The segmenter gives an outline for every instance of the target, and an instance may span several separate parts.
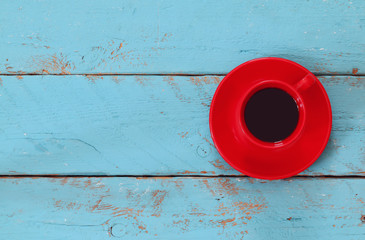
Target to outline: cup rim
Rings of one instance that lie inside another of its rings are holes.
[[[287,83],[279,80],[264,80],[252,86],[247,92],[243,98],[240,109],[240,123],[241,129],[250,141],[256,145],[266,148],[277,148],[284,147],[295,142],[295,141],[300,135],[303,130],[304,124],[305,126],[306,112],[305,107],[302,99],[298,91],[294,87]],[[298,109],[299,118],[295,129],[289,136],[282,140],[275,142],[269,142],[263,141],[254,136],[248,128],[244,119],[244,114],[242,112],[245,108],[248,101],[253,95],[259,91],[268,88],[276,88],[284,91],[292,97],[296,104]]]

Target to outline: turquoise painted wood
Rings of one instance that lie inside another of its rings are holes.
[[[0,239],[200,239],[365,239],[365,233],[365,29],[365,2],[360,0],[342,1],[301,1],[233,0],[221,1],[111,0],[107,1],[3,0],[0,4],[0,183]],[[211,99],[224,74],[247,60],[265,56],[283,57],[298,62],[318,75],[330,98],[333,110],[333,129],[329,143],[319,160],[299,176],[283,181],[264,181],[242,176],[225,162],[216,151],[209,134],[208,117]],[[79,175],[72,177],[47,177],[43,175]]]
[[[365,2],[361,0],[341,1],[276,1],[258,0],[198,1],[191,0],[183,1],[145,0],[141,1],[127,0],[123,1],[55,0],[46,1],[40,0],[2,0],[1,4],[0,25],[0,72],[5,73],[35,73],[42,74],[55,73],[59,74],[78,73],[174,73],[212,74],[226,73],[239,64],[253,58],[268,56],[285,57],[297,62],[317,73],[365,73]]]
[[[214,76],[186,77],[180,76],[57,76],[3,76],[0,91],[0,174],[54,174],[103,175],[107,174],[134,175],[173,175],[177,174],[238,175],[238,172],[229,167],[216,151],[210,137],[209,128],[209,105],[215,90],[222,77]],[[319,77],[328,92],[333,108],[333,129],[330,141],[324,153],[315,164],[302,174],[307,175],[365,175],[365,110],[364,77],[331,77]]]
[[[0,188],[5,195],[0,199],[0,227],[2,235],[14,240],[25,238],[30,240],[49,239],[119,239],[239,239],[331,239],[336,240],[351,239],[363,239],[365,235],[365,222],[360,219],[365,212],[365,186],[362,179],[294,179],[287,181],[260,181],[244,178],[105,178],[13,179],[1,178]]]

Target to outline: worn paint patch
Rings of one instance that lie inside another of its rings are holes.
[[[203,77],[198,76],[196,77],[190,77],[190,83],[191,81],[194,85],[201,86],[207,84],[219,84],[221,81],[221,77],[215,76],[201,76]]]
[[[95,81],[99,79],[103,79],[103,76],[99,75],[85,75],[86,78],[93,83],[95,83]]]
[[[208,182],[208,180],[206,179],[202,179],[201,181],[212,194],[213,196],[220,195],[238,195],[240,191],[245,190],[239,187],[238,187],[236,183],[236,179],[224,178],[218,178],[212,180]]]
[[[183,172],[178,172],[177,174],[187,175],[192,174],[216,174],[215,171],[203,171],[197,172],[186,170]]]
[[[346,84],[350,86],[351,87],[361,88],[365,88],[365,77],[360,76],[356,77],[355,76],[341,77],[333,76],[327,77],[319,76],[318,78],[324,85],[331,86],[341,84]]]
[[[189,132],[188,131],[186,132],[182,132],[177,134],[181,136],[181,138],[185,138]]]
[[[147,79],[145,77],[141,76],[135,76],[135,79],[137,83],[143,86],[147,85],[146,84]]]
[[[84,61],[92,62],[94,63],[91,70],[102,68],[106,68],[110,65],[121,63],[127,64],[132,66],[141,65],[146,66],[147,64],[142,55],[135,50],[128,50],[127,43],[111,40],[105,43],[102,43],[98,46],[91,47],[90,52],[86,57]],[[122,68],[122,65],[117,66]]]
[[[168,83],[171,87],[173,90],[175,95],[180,101],[190,103],[191,101],[192,100],[188,97],[187,97],[183,95],[181,89],[178,83],[173,76],[165,76],[163,79],[163,81]]]
[[[224,163],[218,159],[217,159],[213,161],[209,161],[213,166],[221,170],[228,171],[233,170],[233,168],[228,165],[229,164]]]
[[[34,69],[34,73],[47,74],[53,73],[62,74],[70,74],[70,70],[75,70],[75,67],[72,62],[67,59],[68,58],[61,53],[59,54],[55,54],[48,56],[36,56],[32,57],[30,63],[28,64],[30,68]]]
[[[156,190],[152,192],[152,195],[153,201],[152,205],[154,212],[152,215],[153,216],[159,217],[161,214],[161,205],[165,198],[167,194],[167,192],[163,190]]]
[[[113,81],[118,84],[119,83],[124,80],[125,80],[125,77],[117,76],[112,76],[112,81]]]
[[[223,179],[222,178],[218,179],[218,181],[219,184],[225,192],[226,193],[230,195],[234,195],[238,194],[239,189],[234,182],[233,182],[229,179]]]
[[[102,182],[103,178],[96,178],[92,177],[82,178],[64,177],[66,178],[49,178],[50,183],[51,182],[56,182],[62,185],[62,186],[66,186],[66,185],[84,189],[84,190],[88,189],[93,190],[103,190],[103,192],[109,192],[111,188],[107,188],[105,184]]]
[[[76,201],[70,201],[72,202],[61,200],[57,200],[54,202],[54,206],[56,209],[63,210],[80,210],[80,208],[85,207],[85,205]]]

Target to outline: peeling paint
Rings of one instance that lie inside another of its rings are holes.
[[[234,183],[229,179],[218,179],[218,181],[221,186],[225,191],[226,193],[230,195],[234,195],[238,194],[239,188],[235,186],[237,185]]]
[[[153,203],[152,206],[154,210],[154,213],[151,215],[154,216],[159,217],[161,213],[161,209],[160,206],[164,200],[167,194],[167,192],[163,190],[157,190],[152,192],[153,199]]]
[[[93,83],[95,83],[95,81],[99,79],[103,79],[103,76],[99,75],[87,75],[89,74],[85,75],[86,78]]]
[[[182,137],[180,138],[185,138],[187,136],[188,132],[180,132],[182,133],[177,133]]]
[[[62,53],[58,54],[60,55],[54,54],[50,56],[38,56],[32,57],[30,64],[29,64],[31,68],[35,69],[36,74],[37,73],[44,74],[54,73],[65,74],[70,74],[70,70],[75,70],[75,67]]]
[[[229,165],[222,162],[218,159],[214,160],[216,161],[209,161],[212,165],[219,169],[226,171],[234,170],[233,169],[233,168],[229,166]]]
[[[103,76],[97,75],[90,75],[86,74],[85,76],[90,82],[95,83],[95,80],[102,79],[103,79]]]
[[[192,174],[216,174],[215,171],[205,171],[195,172],[187,170],[183,171],[185,172],[179,172],[176,174],[181,174],[185,175]]]
[[[125,80],[125,78],[120,76],[112,76],[112,80],[116,83],[118,84],[119,83],[124,80]]]
[[[215,76],[201,76],[203,77],[197,76],[199,77],[190,77],[190,81],[195,85],[200,86],[206,84],[219,84],[221,81],[221,77]]]

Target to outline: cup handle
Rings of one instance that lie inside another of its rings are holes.
[[[315,77],[312,73],[308,73],[308,74],[301,79],[301,80],[296,83],[295,87],[298,92],[301,92],[306,90],[316,82],[316,78]]]

